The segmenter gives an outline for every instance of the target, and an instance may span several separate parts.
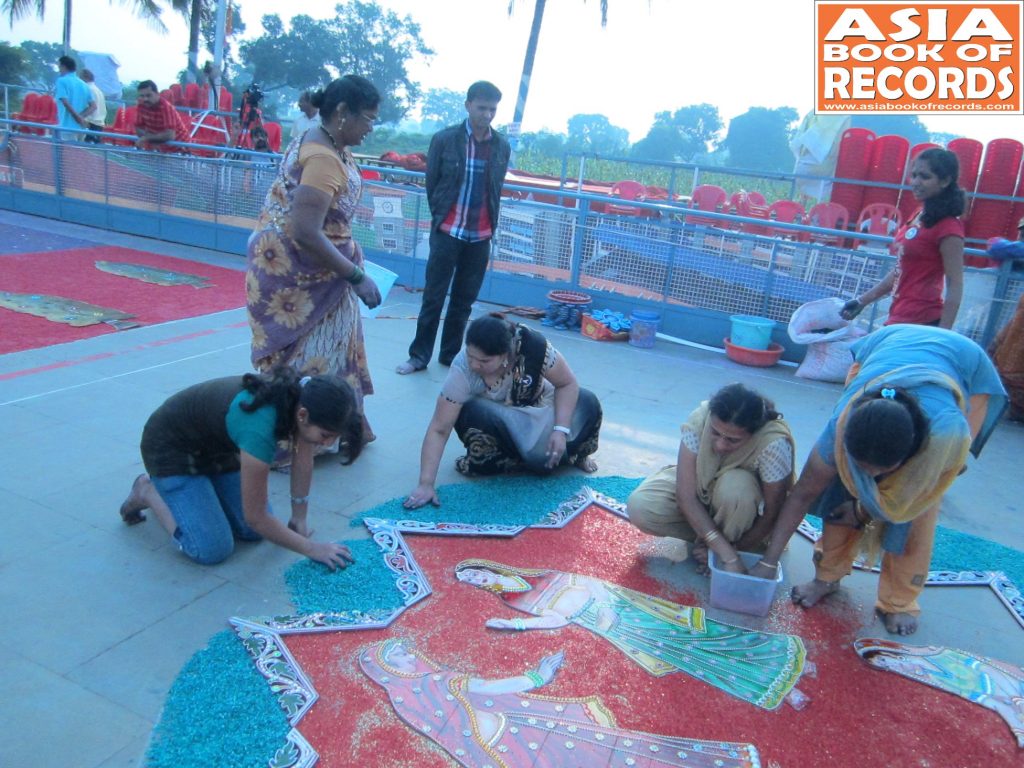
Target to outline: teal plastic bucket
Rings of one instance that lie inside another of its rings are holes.
[[[630,326],[629,344],[636,347],[645,348],[654,348],[656,336],[661,317],[657,312],[640,310],[632,310],[630,317],[631,328]]]
[[[730,318],[731,324],[730,343],[737,346],[755,350],[767,350],[771,341],[771,333],[777,322],[764,317],[744,315],[735,315]]]

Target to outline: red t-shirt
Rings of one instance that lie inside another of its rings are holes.
[[[897,232],[891,250],[897,256],[896,277],[892,293],[893,299],[886,324],[906,323],[919,324],[930,324],[939,321],[942,313],[945,276],[939,244],[947,237],[964,238],[964,226],[957,217],[946,217],[927,229],[918,223],[919,218],[915,217]]]
[[[175,131],[174,141],[186,143],[189,141],[189,136],[181,116],[170,102],[162,98],[154,108],[139,103],[136,116],[136,128],[140,128],[149,132],[159,132],[170,129]],[[167,151],[181,151],[178,149],[157,144],[157,148]]]

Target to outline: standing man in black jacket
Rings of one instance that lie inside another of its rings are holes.
[[[443,129],[433,136],[428,153],[426,177],[426,192],[432,220],[426,278],[416,335],[409,349],[409,359],[395,369],[402,375],[424,370],[431,358],[446,294],[451,293],[442,333],[438,360],[443,365],[449,365],[462,346],[465,327],[485,276],[493,234],[497,226],[501,191],[510,156],[510,145],[506,138],[490,126],[502,95],[497,86],[480,80],[469,87],[465,105],[469,116],[462,123]]]

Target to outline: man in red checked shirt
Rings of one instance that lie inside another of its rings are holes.
[[[135,127],[138,138],[137,145],[143,149],[158,149],[162,151],[184,151],[167,145],[169,141],[188,143],[189,136],[181,116],[170,102],[161,97],[156,85],[152,80],[139,82],[138,91],[138,107]]]

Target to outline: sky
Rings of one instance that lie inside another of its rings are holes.
[[[601,28],[598,0],[548,0],[522,129],[566,132],[568,117],[581,113],[605,114],[613,124],[627,129],[634,143],[645,135],[656,113],[702,102],[716,105],[724,123],[752,107],[792,107],[802,116],[812,108],[814,92],[813,4],[807,0],[610,0],[607,27]],[[495,124],[511,122],[534,8],[533,0],[516,0],[510,16],[507,0],[378,0],[378,4],[420,23],[423,41],[437,53],[427,61],[412,62],[409,73],[424,88],[448,88],[462,92],[474,80],[492,80],[504,93]],[[169,30],[165,35],[134,17],[124,4],[102,0],[79,0],[74,4],[71,45],[77,50],[112,53],[119,61],[122,82],[151,78],[164,88],[186,64],[187,28],[182,18],[168,10],[162,16]],[[1024,134],[1024,116],[986,115],[919,116],[929,131],[954,133],[982,141]],[[60,43],[63,3],[50,0],[43,22],[34,17],[14,23],[0,22],[0,38],[16,44],[26,39]],[[260,36],[262,15],[278,12],[287,23],[292,14],[277,0],[235,0],[247,27],[246,37]],[[334,0],[303,0],[301,12],[321,19],[333,14]]]

